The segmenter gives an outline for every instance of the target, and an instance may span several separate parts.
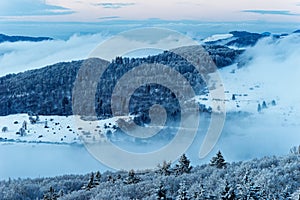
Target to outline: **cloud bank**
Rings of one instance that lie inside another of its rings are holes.
[[[0,76],[2,76],[11,73],[15,73],[22,72],[26,70],[35,69],[60,62],[66,61],[79,60],[87,58],[89,54],[97,45],[103,41],[107,37],[100,34],[96,34],[92,35],[75,35],[71,37],[67,40],[59,40],[36,42],[18,42],[12,43],[6,42],[0,44]]]
[[[247,56],[252,58],[252,60],[247,67],[249,79],[257,80],[255,81],[259,82],[264,83],[265,93],[266,96],[275,95],[281,97],[281,102],[285,102],[286,106],[291,106],[296,105],[299,109],[300,107],[297,102],[300,102],[300,94],[298,91],[299,80],[300,74],[300,56],[300,39],[299,34],[293,34],[275,42],[272,38],[267,38],[262,40],[254,47],[248,50],[246,54]]]
[[[290,148],[300,144],[300,136],[299,132],[300,128],[300,95],[299,91],[300,77],[300,34],[294,34],[277,41],[270,38],[266,38],[260,41],[253,47],[246,51],[245,56],[252,59],[246,66],[236,70],[237,77],[233,82],[229,83],[224,82],[225,87],[230,85],[248,86],[248,83],[259,85],[259,88],[255,89],[257,97],[253,98],[255,106],[264,100],[268,102],[275,98],[277,106],[268,105],[268,109],[260,113],[256,112],[252,115],[243,117],[239,115],[235,118],[227,119],[223,133],[223,137],[220,141],[218,148],[222,149],[234,160],[247,159],[269,155],[283,155],[288,153]],[[236,92],[247,92],[247,90]],[[229,86],[228,90],[232,89]]]
[[[260,158],[264,156],[285,155],[289,153],[289,148],[300,145],[300,136],[299,132],[300,128],[300,92],[299,94],[300,76],[300,34],[293,34],[276,41],[271,37],[260,40],[254,47],[247,49],[244,55],[244,59],[249,61],[246,65],[240,68],[235,65],[224,68],[220,70],[220,74],[227,92],[239,94],[246,94],[246,97],[237,97],[238,103],[241,109],[235,107],[230,109],[230,103],[225,104],[228,111],[222,135],[213,151],[203,160],[199,160],[197,153],[202,142],[204,133],[200,130],[194,143],[187,153],[195,164],[209,162],[210,158],[220,149],[228,161],[246,160],[256,158]],[[262,104],[263,100],[267,102],[267,108],[260,113],[257,110],[258,103]],[[272,106],[269,102],[276,100],[276,105]],[[204,124],[208,123],[203,119],[200,123]],[[251,112],[251,114],[243,113],[247,111]],[[236,71],[233,74],[232,70]]]

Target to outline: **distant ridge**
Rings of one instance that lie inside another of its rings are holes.
[[[47,37],[37,37],[21,36],[9,36],[4,34],[0,34],[0,43],[7,42],[17,42],[21,41],[38,42],[48,40],[53,40],[53,38]]]
[[[293,32],[294,33],[300,33],[300,29]]]

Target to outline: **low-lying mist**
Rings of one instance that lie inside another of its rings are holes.
[[[224,86],[227,90],[241,94],[246,94],[251,91],[248,102],[240,102],[241,110],[251,111],[251,113],[235,112],[232,110],[228,111],[226,120],[222,135],[215,149],[214,153],[219,149],[223,151],[226,157],[230,160],[241,160],[273,155],[283,155],[287,154],[292,146],[300,145],[300,95],[299,91],[300,79],[300,34],[294,34],[278,40],[271,38],[266,38],[258,42],[255,46],[248,49],[243,56],[246,65],[236,69],[233,76],[236,76],[234,80],[224,79]],[[267,101],[267,108],[258,113],[257,109],[257,104]],[[260,87],[252,91],[248,88],[255,85]],[[272,100],[276,100],[276,105],[269,105]],[[247,109],[252,106],[255,109]]]
[[[108,37],[101,34],[96,34],[92,35],[74,35],[67,40],[53,40],[38,42],[5,42],[0,44],[0,77],[10,73],[15,73],[22,72],[27,70],[39,68],[43,67],[47,65],[55,64],[59,62],[68,61],[79,60],[88,58],[90,52],[100,43]]]

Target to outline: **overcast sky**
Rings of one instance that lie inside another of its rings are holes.
[[[143,0],[109,0],[105,1],[99,0],[1,0],[0,5],[0,18],[3,22],[4,20],[31,21],[78,21],[93,22],[116,19],[125,20],[140,20],[152,18],[157,18],[165,20],[181,20],[186,19],[190,20],[213,21],[245,21],[250,20],[300,22],[300,0],[234,0]]]

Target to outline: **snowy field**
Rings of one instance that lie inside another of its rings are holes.
[[[86,121],[82,120],[77,116],[39,116],[39,121],[34,124],[29,123],[29,118],[27,114],[16,114],[18,115],[0,116],[0,126],[2,130],[0,135],[0,139],[2,142],[25,143],[37,143],[60,144],[75,144],[81,145],[82,143],[79,137],[84,137],[88,138],[96,132],[100,139],[105,140],[105,135],[107,131],[116,131],[112,128],[116,123],[117,118],[113,118],[105,120],[91,121]],[[24,136],[20,134],[20,130],[24,125],[25,122],[27,127],[26,128]]]

